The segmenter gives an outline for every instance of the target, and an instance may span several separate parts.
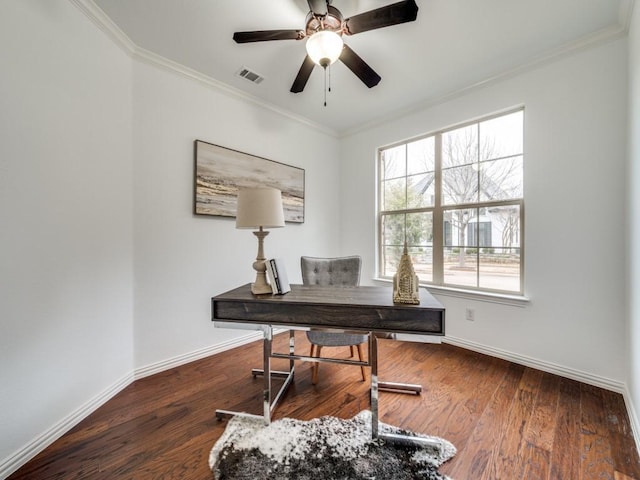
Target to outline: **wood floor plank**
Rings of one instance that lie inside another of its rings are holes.
[[[525,369],[508,411],[506,425],[501,439],[498,458],[493,464],[495,471],[489,478],[498,478],[497,472],[509,471],[514,478],[521,478],[524,467],[523,458],[523,453],[527,446],[524,434],[530,421],[537,396],[537,392],[543,375],[539,370]]]
[[[589,480],[593,478],[640,479],[640,462],[624,403],[621,395],[449,345],[440,345],[380,340],[381,378],[423,384],[424,390],[420,396],[380,392],[381,421],[445,438],[457,446],[458,454],[440,469],[454,480],[479,479],[508,479]],[[239,409],[261,413],[262,377],[253,378],[250,370],[261,365],[262,342],[256,342],[136,381],[9,477],[13,480],[87,479],[94,480],[150,480],[167,479],[212,480],[207,461],[210,449],[223,432],[227,422],[215,419],[216,408]],[[369,383],[361,381],[359,367],[322,364],[318,385],[311,384],[311,363],[297,361],[295,381],[273,416],[307,419],[329,414],[347,418],[369,407]],[[303,333],[296,332],[297,349],[306,354],[309,346]],[[276,335],[274,345],[286,351],[287,335]]]
[[[581,429],[580,384],[572,380],[561,378],[559,382],[558,395],[558,409],[554,431],[554,438],[551,456],[551,470],[550,479],[580,480],[580,465],[581,461],[580,442]]]
[[[620,414],[627,411],[626,410],[622,396],[613,392],[603,390],[601,392],[603,400],[604,412],[604,417],[609,431],[612,455],[615,469],[618,474],[623,474],[632,478],[640,478],[640,460],[637,449],[633,448],[634,444],[633,432],[627,415]]]
[[[546,480],[550,479],[550,451],[533,444],[526,442],[520,450],[522,457],[522,465],[523,463],[522,476],[519,478],[530,480]]]
[[[624,474],[620,472],[616,471],[614,474],[614,480],[636,480],[639,478],[637,477],[631,477]]]
[[[499,455],[498,447],[508,427],[506,414],[512,403],[525,368],[514,364],[506,364],[503,375],[499,382],[491,400],[480,417],[463,450],[458,451],[454,462],[450,462],[442,467],[442,471],[455,478],[465,478],[490,479],[496,472],[496,466]],[[470,391],[467,396],[474,395]]]
[[[524,436],[524,440],[530,444],[551,453],[553,446],[555,431],[554,427],[557,423],[560,377],[552,374],[544,374],[540,386],[539,394],[537,396],[536,403],[533,409],[531,421],[526,430]]]
[[[590,385],[580,384],[580,390],[582,426],[581,441],[581,479],[614,479],[614,464],[612,456],[610,438],[604,412],[604,405],[602,399],[601,390]]]

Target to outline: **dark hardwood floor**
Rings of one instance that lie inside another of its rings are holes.
[[[440,469],[454,480],[499,479],[585,479],[640,479],[640,464],[622,395],[456,347],[384,340],[380,342],[380,378],[424,385],[424,391],[420,396],[380,393],[381,421],[447,439],[459,449],[457,455]],[[251,344],[151,376],[133,383],[9,478],[38,480],[51,479],[190,479],[213,479],[207,464],[210,449],[222,433],[226,423],[215,419],[215,408],[261,413],[261,378],[253,379],[249,370],[261,364],[261,342]],[[296,379],[274,417],[290,416],[303,419],[326,415],[350,417],[369,407],[368,382],[361,382],[359,367],[321,364],[319,385],[311,385],[311,363],[297,362]],[[297,351],[309,351],[303,332],[297,332]],[[278,335],[275,342],[283,352],[286,338]]]

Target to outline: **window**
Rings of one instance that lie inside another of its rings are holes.
[[[523,134],[524,110],[518,110],[438,132],[407,142],[379,149],[379,202],[378,207],[379,229],[379,277],[393,278],[405,243],[421,283],[426,284],[513,294],[523,294],[522,230],[523,222]]]

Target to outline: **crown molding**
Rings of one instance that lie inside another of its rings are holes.
[[[134,59],[182,76],[202,84],[227,95],[273,112],[328,135],[333,137],[338,138],[338,132],[323,125],[314,122],[305,117],[293,113],[285,109],[280,108],[259,98],[211,77],[196,70],[190,68],[143,48],[136,46],[132,55]]]
[[[251,104],[270,111],[338,139],[338,131],[312,121],[307,118],[278,107],[259,98],[215,79],[207,75],[138,46],[127,36],[93,0],[68,0],[83,13],[118,46],[135,60],[143,62],[180,75],[223,93],[228,96],[236,98]]]
[[[137,47],[133,41],[116,25],[106,13],[91,0],[69,0],[71,4],[80,10],[84,14],[119,47],[129,55],[133,54]]]
[[[623,27],[626,33],[628,34],[630,27],[634,6],[635,0],[620,0],[619,15],[618,20],[619,24]]]
[[[625,18],[625,22],[605,28],[574,41],[550,50],[515,67],[486,78],[476,83],[441,94],[436,95],[426,100],[413,104],[407,108],[398,110],[386,117],[369,122],[343,132],[342,138],[347,137],[374,128],[416,113],[509,79],[578,53],[616,40],[625,37],[628,33],[632,9],[634,0],[621,0],[621,6],[619,18]],[[627,8],[621,8],[624,3]]]

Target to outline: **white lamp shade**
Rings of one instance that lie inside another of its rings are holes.
[[[276,228],[285,227],[281,191],[275,188],[261,187],[259,188],[245,188],[239,190],[237,198],[236,228]]]
[[[324,67],[334,63],[339,58],[343,48],[343,41],[340,35],[330,30],[321,30],[309,37],[306,43],[306,49],[309,56],[313,62]]]

